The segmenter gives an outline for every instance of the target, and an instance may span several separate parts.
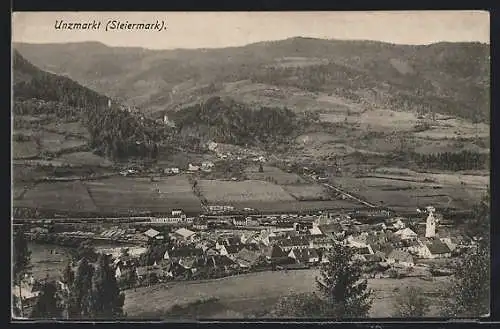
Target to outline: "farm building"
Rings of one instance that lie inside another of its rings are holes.
[[[420,250],[420,251],[419,255],[424,258],[432,259],[439,258],[447,258],[451,257],[451,251],[449,247],[444,243],[441,241],[437,239],[433,239],[424,244],[423,246]]]
[[[247,226],[249,223],[248,217],[240,216],[235,216],[233,219],[233,225],[238,226]]]
[[[203,161],[201,165],[201,169],[204,171],[211,171],[211,169],[216,165],[213,162],[209,161]]]
[[[234,209],[234,207],[233,206],[221,205],[210,205],[206,208],[211,212],[216,212],[233,211]]]
[[[233,259],[237,253],[239,253],[245,246],[242,244],[238,244],[240,245],[234,245],[222,246],[219,250],[220,255],[227,256]]]
[[[320,236],[312,239],[311,239],[309,247],[319,249],[319,248],[329,250],[333,248],[335,241],[332,239],[333,238]]]
[[[217,148],[218,144],[212,141],[210,142],[209,142],[207,146],[210,151],[215,151]]]
[[[151,228],[152,229],[148,229],[144,234],[146,236],[150,239],[156,239],[159,235],[160,237],[160,232],[156,230]]]
[[[414,262],[413,258],[410,254],[406,252],[401,250],[397,249],[393,250],[387,255],[386,260],[388,264],[399,264],[405,266],[410,267],[414,266]]]
[[[286,263],[291,261],[290,257],[288,257],[288,253],[284,251],[280,246],[274,245],[266,252],[266,258],[272,262],[275,263]]]
[[[196,232],[194,232],[185,228],[180,228],[173,233],[176,238],[179,238],[185,241],[193,241],[196,236]]]
[[[405,228],[405,225],[402,220],[404,218],[400,217],[395,217],[397,218],[391,218],[386,220],[385,223],[387,228],[393,230],[401,230]]]
[[[165,168],[164,170],[164,174],[171,175],[175,175],[180,173],[180,169],[176,167],[172,167],[174,168]]]
[[[221,238],[217,239],[216,244],[215,246],[217,250],[219,250],[224,246],[237,246],[242,244],[241,241],[241,239],[235,236],[231,236],[229,237]]]
[[[314,264],[319,262],[320,261],[319,256],[315,249],[309,248],[305,249],[293,249],[289,252],[288,257],[290,257],[296,260],[297,262],[305,264]]]
[[[187,165],[189,166],[188,167],[187,170],[191,172],[195,172],[200,170],[200,167],[195,165],[193,165],[191,163]]]
[[[184,214],[182,210],[172,210],[171,215],[174,216],[183,216]]]
[[[178,261],[183,258],[190,257],[198,257],[203,255],[203,249],[199,248],[195,248],[190,246],[181,246],[183,247],[178,247],[174,248],[171,250],[167,250],[164,254],[163,259],[165,260],[169,260]]]
[[[394,233],[395,235],[400,237],[401,240],[415,240],[418,238],[417,233],[416,233],[412,230],[409,228],[406,228],[399,230]]]
[[[310,240],[307,237],[303,236],[292,237],[288,236],[287,238],[281,239],[276,242],[277,245],[282,248],[284,252],[288,252],[293,249],[304,249],[309,248],[310,244]]]
[[[193,228],[197,230],[207,230],[208,228],[208,221],[204,219],[194,219],[193,222]]]
[[[261,257],[261,256],[260,252],[256,251],[248,250],[247,248],[243,248],[237,253],[234,256],[235,261],[243,268],[249,268],[253,266],[258,262]]]

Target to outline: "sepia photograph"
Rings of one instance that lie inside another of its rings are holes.
[[[163,321],[323,319],[329,320],[459,318],[476,319],[490,315],[490,17],[487,11],[387,11],[255,12],[12,12],[11,126],[12,206],[11,316],[13,320],[159,320]]]

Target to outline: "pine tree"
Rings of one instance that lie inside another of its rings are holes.
[[[77,268],[73,283],[70,285],[70,289],[68,305],[68,316],[71,318],[88,318],[91,314],[91,296],[92,278],[94,270],[93,266],[88,262],[86,258],[82,258],[79,262]]]
[[[121,293],[115,277],[115,274],[109,262],[109,257],[106,255],[100,255],[97,262],[97,266],[92,279],[91,300],[91,308],[92,318],[113,319],[123,316],[124,294]]]
[[[32,311],[31,316],[33,318],[46,319],[61,318],[63,309],[62,310],[61,299],[57,293],[57,287],[55,281],[49,281],[44,284],[41,290],[36,303]]]
[[[362,265],[360,261],[354,259],[354,251],[349,247],[337,243],[327,256],[330,263],[322,264],[320,272],[320,278],[316,278],[316,283],[320,294],[326,301],[329,306],[328,316],[339,318],[343,318],[366,317],[371,307],[372,301],[372,291],[367,288],[367,280],[362,278]]]

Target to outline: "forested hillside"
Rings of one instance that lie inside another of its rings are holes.
[[[239,145],[253,145],[261,143],[265,144],[272,143],[278,144],[287,140],[290,136],[299,127],[298,123],[299,117],[287,108],[269,108],[261,107],[253,109],[246,105],[238,103],[230,99],[222,99],[218,97],[213,97],[202,103],[194,105],[173,113],[172,117],[174,120],[179,131],[187,130],[196,133],[205,139],[213,140],[217,142],[234,144]]]
[[[157,129],[153,120],[141,121],[139,117],[127,111],[125,107],[115,103],[108,103],[109,98],[79,84],[68,78],[45,72],[34,66],[16,51],[14,55],[14,117],[24,115],[55,115],[58,121],[80,121],[86,126],[90,134],[89,146],[97,152],[113,158],[121,158],[132,155],[154,157],[157,151],[157,144],[165,139],[164,129]],[[32,129],[39,129],[39,127],[32,127]]]
[[[34,63],[54,72],[68,75],[77,81],[107,95],[122,98],[139,106],[144,110],[167,110],[196,99],[201,95],[216,96],[225,83],[251,79],[255,83],[264,83],[285,90],[292,87],[308,92],[321,92],[369,107],[381,107],[399,111],[416,111],[420,113],[440,113],[461,117],[472,121],[489,122],[489,45],[477,43],[440,43],[422,46],[397,45],[370,41],[347,41],[304,38],[292,38],[273,42],[262,42],[245,46],[219,49],[167,50],[151,50],[136,48],[114,48],[98,43],[49,44],[45,45],[15,44],[16,48]]]

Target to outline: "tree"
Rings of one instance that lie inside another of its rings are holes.
[[[259,165],[259,171],[260,173],[264,172],[263,167],[261,162]]]
[[[81,242],[76,250],[76,255],[75,253],[74,258],[77,262],[78,261],[82,259],[85,258],[89,261],[94,262],[97,258],[97,254],[94,249],[90,240],[85,240]]]
[[[24,316],[24,309],[22,293],[21,286],[25,278],[29,273],[31,268],[30,264],[31,252],[28,247],[28,243],[23,229],[21,229],[14,234],[13,249],[13,256],[12,260],[13,266],[13,278],[14,282],[19,286],[19,291],[20,317]]]
[[[14,317],[21,317],[21,312],[19,298],[14,294],[12,294],[12,306],[13,304],[12,315]]]
[[[90,294],[92,285],[92,278],[94,270],[93,266],[88,261],[86,258],[82,258],[78,263],[76,272],[73,283],[70,286],[69,299],[67,307],[68,307],[67,311],[69,318],[87,318],[90,316],[91,304]]]
[[[320,277],[315,279],[320,294],[325,300],[329,306],[328,315],[335,318],[358,317],[363,317],[367,316],[372,304],[372,291],[367,288],[367,280],[361,278],[362,272],[362,265],[360,261],[354,258],[354,251],[349,247],[337,243],[327,256],[330,263],[321,264]]]
[[[109,256],[105,255],[100,255],[97,262],[96,269],[92,278],[91,299],[91,312],[92,318],[101,318],[114,319],[123,315],[124,294],[120,292],[118,284],[115,277],[115,274],[109,262]]]
[[[32,318],[47,319],[57,318],[61,318],[63,309],[61,303],[61,298],[58,296],[56,283],[53,280],[48,282],[44,283],[39,295],[36,303],[32,311],[31,316]]]
[[[401,318],[420,317],[424,317],[428,313],[430,306],[428,299],[424,296],[421,288],[417,287],[410,287],[406,289],[398,297],[397,295],[395,303],[396,312],[395,316]]]
[[[459,317],[476,317],[485,315],[490,313],[490,236],[489,232],[490,218],[490,210],[489,195],[487,194],[482,199],[478,205],[474,207],[474,218],[467,226],[473,236],[477,239],[477,243],[468,252],[457,266],[451,288],[448,290],[449,294],[448,303],[444,305],[443,312],[446,316]]]
[[[453,281],[448,294],[448,303],[445,304],[442,310],[445,316],[456,317],[474,317],[483,316],[490,313],[490,260],[489,247],[484,243],[479,243],[468,252],[457,267]]]

